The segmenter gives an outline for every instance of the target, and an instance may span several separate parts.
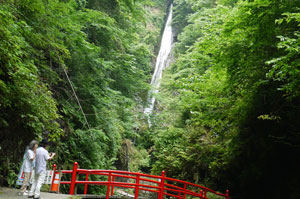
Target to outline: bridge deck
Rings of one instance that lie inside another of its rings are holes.
[[[60,194],[44,192],[41,192],[41,198],[46,199],[78,199],[87,198],[91,199],[102,198],[106,198],[106,196],[92,195],[80,195],[72,196],[65,194]],[[27,196],[20,196],[18,195],[19,189],[3,187],[0,187],[0,199],[27,199]],[[112,199],[120,199],[125,198],[127,197],[116,196],[110,197]]]

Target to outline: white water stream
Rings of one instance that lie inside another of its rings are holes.
[[[154,108],[155,100],[155,94],[157,94],[159,90],[160,85],[160,81],[162,77],[162,73],[164,68],[169,64],[170,60],[169,55],[171,50],[172,44],[172,29],[171,25],[172,17],[172,6],[171,4],[167,21],[164,30],[161,42],[159,53],[157,57],[156,62],[155,70],[152,77],[151,84],[152,88],[149,93],[148,96],[148,105],[144,110],[144,114],[148,116],[151,114]],[[151,125],[149,118],[148,119],[149,125]]]

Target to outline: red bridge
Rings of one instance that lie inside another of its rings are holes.
[[[140,190],[157,194],[157,199],[162,199],[166,196],[172,197],[180,199],[184,199],[193,197],[197,197],[201,199],[208,199],[216,195],[222,198],[229,199],[229,192],[227,189],[225,194],[217,192],[203,186],[184,181],[171,178],[165,176],[165,172],[162,170],[161,176],[149,175],[135,172],[131,172],[114,170],[97,170],[79,169],[76,161],[73,166],[73,170],[66,170],[56,171],[56,165],[53,165],[53,169],[55,174],[60,173],[60,177],[64,174],[71,174],[71,181],[60,181],[60,184],[69,184],[70,186],[69,194],[74,195],[75,185],[85,185],[84,194],[87,194],[87,189],[88,185],[100,185],[107,186],[106,199],[108,199],[114,195],[114,188],[117,187],[133,189],[135,190],[135,194],[134,198],[138,199]],[[105,176],[106,181],[89,181],[89,175],[98,175]],[[77,180],[80,175],[85,175],[85,180],[83,181]],[[53,188],[55,183],[59,182],[53,177],[52,184]],[[125,178],[126,182],[123,182]]]

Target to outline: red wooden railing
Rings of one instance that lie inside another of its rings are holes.
[[[169,196],[180,199],[186,199],[188,195],[202,199],[209,199],[207,195],[210,193],[229,199],[229,192],[227,189],[225,194],[217,192],[203,186],[184,181],[171,178],[165,176],[165,172],[163,170],[161,176],[158,176],[134,172],[121,171],[115,170],[97,170],[79,169],[76,161],[73,166],[73,170],[62,170],[61,173],[64,174],[72,174],[71,181],[60,181],[60,184],[70,184],[70,189],[69,194],[74,195],[75,185],[81,184],[85,184],[84,193],[86,195],[88,185],[103,185],[107,186],[106,199],[107,199],[114,194],[114,187],[119,187],[126,188],[135,189],[135,199],[138,199],[139,195],[139,190],[147,191],[159,194],[158,195],[157,199],[163,199],[164,196]],[[97,175],[108,176],[108,181],[89,181],[89,175]],[[116,177],[123,178],[130,180],[131,179],[135,182],[127,182],[115,181]],[[85,181],[80,181],[76,179],[78,175],[85,175]]]

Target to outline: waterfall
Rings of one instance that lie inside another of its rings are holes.
[[[172,29],[171,25],[172,17],[172,6],[171,4],[167,21],[164,30],[161,42],[159,53],[156,60],[155,70],[152,77],[151,84],[152,88],[149,93],[148,96],[148,105],[144,110],[144,114],[148,116],[152,113],[154,106],[155,102],[155,98],[154,94],[158,93],[163,70],[169,63],[170,61],[169,55],[171,50],[172,42]],[[150,126],[150,122],[149,117],[148,120]]]

